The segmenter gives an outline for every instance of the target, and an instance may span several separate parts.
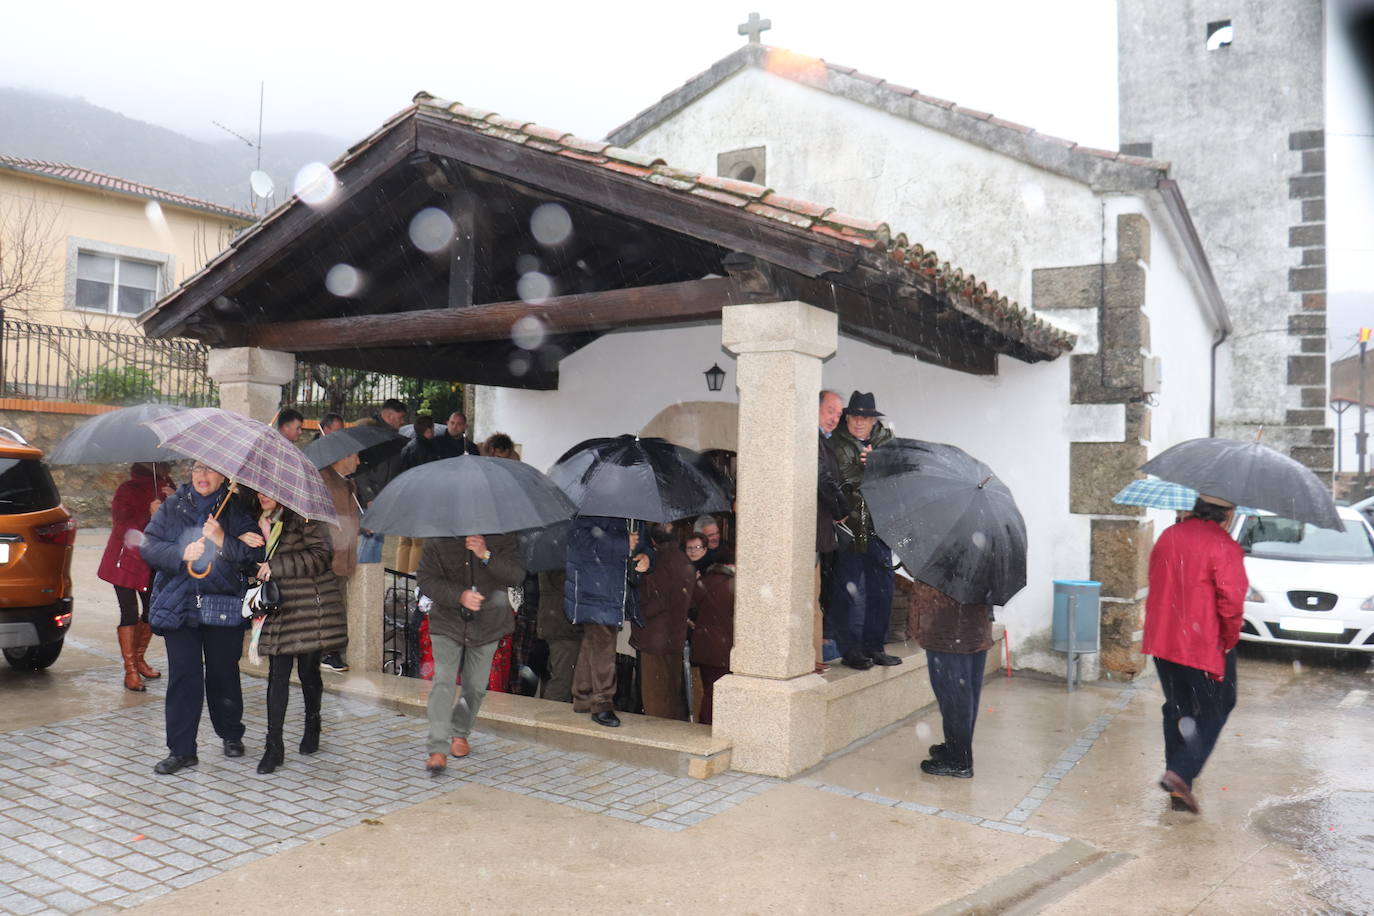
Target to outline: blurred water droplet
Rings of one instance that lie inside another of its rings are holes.
[[[852,583],[846,583],[845,587],[848,594],[852,597],[857,599],[859,593],[856,584],[851,582]]]
[[[293,192],[306,204],[312,206],[320,206],[328,202],[338,187],[338,180],[328,166],[320,162],[311,162],[301,168],[297,173],[293,182]]]
[[[166,228],[167,224],[160,205],[155,201],[149,201],[145,204],[144,211],[146,219],[156,228]]]
[[[1190,742],[1195,739],[1197,732],[1197,726],[1195,720],[1191,717],[1184,717],[1179,720],[1178,729],[1184,740]]]
[[[529,372],[531,365],[529,357],[523,353],[519,353],[512,356],[508,363],[509,370],[515,377],[521,377]]]
[[[326,274],[325,283],[327,290],[332,294],[339,297],[350,297],[356,295],[362,286],[362,276],[357,269],[347,264],[341,263],[333,266]]]
[[[525,350],[536,350],[542,345],[547,335],[547,330],[543,321],[534,315],[526,315],[517,320],[512,326],[511,337],[513,342],[519,347]]]
[[[539,304],[549,299],[553,294],[553,281],[549,276],[539,271],[531,271],[521,276],[517,282],[517,294],[522,301],[532,304]]]
[[[765,584],[760,589],[760,598],[763,600],[771,600],[773,596],[773,591],[771,586]]]
[[[1301,674],[1303,670],[1303,666],[1300,659],[1295,658],[1292,662],[1292,667],[1295,674]]]
[[[1022,184],[1020,189],[1022,200],[1028,214],[1033,216],[1042,214],[1046,205],[1046,196],[1044,190],[1037,184],[1028,182]]]
[[[517,257],[515,264],[517,274],[522,275],[529,272],[539,270],[542,266],[540,260],[536,256],[529,254],[522,254]]]
[[[974,547],[980,551],[986,549],[987,545],[987,537],[982,531],[974,531],[971,537],[971,540]]]
[[[572,220],[566,209],[561,204],[549,202],[541,205],[534,210],[530,219],[531,232],[541,244],[551,247],[564,243],[572,235]]]
[[[417,248],[427,253],[433,254],[441,251],[451,243],[454,237],[455,228],[451,218],[439,208],[430,207],[421,210],[412,218],[408,230],[410,239]]]
[[[915,733],[918,741],[922,743],[929,741],[932,729],[926,722],[922,721],[916,724],[915,729]]]

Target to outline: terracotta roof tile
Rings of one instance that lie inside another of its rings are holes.
[[[92,188],[135,196],[175,206],[207,212],[247,223],[255,222],[256,218],[252,213],[171,191],[64,163],[5,156],[0,156],[0,168],[42,176]]]
[[[1114,160],[1120,156],[1118,151],[1093,148],[1079,145],[1075,145],[1075,151]]]
[[[755,199],[762,198],[770,190],[762,185],[716,176],[703,175],[699,176],[697,180],[701,184],[711,188]]]
[[[545,127],[541,125],[530,123],[523,128],[524,132],[534,137],[550,141],[556,143],[572,135],[568,132]]]
[[[642,175],[648,174],[648,169],[629,171],[629,167],[623,166],[619,163],[609,163],[604,157],[582,153],[571,149],[563,148],[556,154],[564,157],[597,164],[602,164],[618,171],[625,170],[631,174]]]
[[[587,153],[600,154],[610,148],[611,144],[605,141],[588,140],[570,135],[562,138],[559,142],[565,147]]]
[[[529,137],[518,129],[509,129],[493,125],[489,122],[483,129],[483,133],[500,137],[514,143],[522,144],[528,141]]]
[[[668,165],[659,165],[654,169],[655,173],[667,177],[695,184],[701,181],[704,176],[695,171],[676,168]]]
[[[881,85],[886,83],[885,79],[857,71],[853,71],[849,75],[854,78],[863,81],[876,85]]]
[[[988,119],[988,123],[1016,131],[1020,133],[1027,134],[1034,133],[1033,129],[1028,126],[994,116]]]
[[[845,75],[854,75],[857,71],[853,68],[832,63],[826,62],[826,67],[829,69]]]
[[[957,105],[953,105],[953,110],[955,113],[974,118],[978,120],[987,121],[994,116],[990,113]]]
[[[496,113],[492,111],[463,105],[460,103],[455,103],[446,109],[450,113],[462,118],[473,121],[485,121],[489,118],[493,117]]]
[[[781,209],[760,203],[748,203],[745,209],[749,212],[803,229],[807,229],[813,224],[813,220],[796,212]]]
[[[653,170],[644,167],[602,158],[602,159],[592,161],[599,161],[604,168],[624,174],[643,178],[647,178],[653,175]]]
[[[787,210],[813,218],[818,219],[833,211],[832,207],[804,200],[787,197],[771,192],[763,198],[762,202],[776,208]]]
[[[917,90],[898,84],[890,82],[884,82],[884,88],[899,95],[909,96],[917,94]]]
[[[1075,141],[1069,140],[1052,135],[1036,132],[1037,138],[1063,147],[1070,150],[1078,145]]]
[[[698,186],[691,190],[691,194],[736,207],[746,207],[750,202],[745,198]]]
[[[951,101],[917,92],[913,92],[912,98],[947,110],[952,110],[956,108],[956,104]]]
[[[647,180],[652,183],[678,191],[692,191],[696,186],[695,181],[685,181],[667,176],[654,171],[649,175]]]
[[[549,142],[537,139],[530,139],[526,141],[525,145],[545,152],[558,153],[564,148],[556,142]]]
[[[493,114],[484,120],[489,123],[498,127],[517,132],[525,132],[525,128],[533,123],[531,121],[515,119]]]
[[[860,245],[866,248],[875,248],[879,244],[877,240],[864,236],[833,228],[824,224],[814,224],[809,231],[818,234],[824,235],[847,242]]]
[[[663,159],[634,150],[611,146],[603,150],[603,155],[620,161],[651,168],[657,165],[666,164]]]
[[[853,216],[833,210],[824,218],[826,222],[867,232],[879,232],[890,233],[889,227],[882,221]]]

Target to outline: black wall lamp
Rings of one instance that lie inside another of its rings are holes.
[[[726,373],[714,362],[712,367],[704,372],[709,391],[713,392],[717,392],[721,390]]]

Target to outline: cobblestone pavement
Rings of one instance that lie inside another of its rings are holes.
[[[660,772],[477,733],[470,758],[450,761],[448,772],[435,779],[423,770],[425,721],[332,696],[325,697],[325,729],[320,753],[307,759],[294,753],[302,716],[297,692],[288,713],[286,765],[268,777],[254,772],[265,727],[263,681],[244,678],[247,756],[226,760],[206,718],[201,722],[200,765],[169,777],[155,776],[151,766],[165,754],[162,705],[155,703],[4,733],[0,748],[0,884],[0,913],[76,912],[130,907],[243,865],[417,803],[472,782],[667,831],[680,830],[733,807],[776,784],[778,780],[732,772],[707,780],[672,777]],[[108,680],[109,670],[97,669],[76,678]]]

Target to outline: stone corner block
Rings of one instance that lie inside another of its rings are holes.
[[[1148,218],[1141,214],[1120,214],[1117,219],[1117,229],[1118,261],[1141,261],[1147,264],[1150,262],[1151,246],[1151,227]]]
[[[296,358],[291,353],[254,347],[211,349],[207,355],[207,373],[220,385],[241,382],[266,384],[280,386],[291,382],[296,373]]]
[[[1138,469],[1147,459],[1147,449],[1144,445],[1128,443],[1097,443],[1075,442],[1070,444],[1070,512],[1077,514],[1118,515],[1140,514],[1141,510],[1131,511],[1131,507],[1120,506],[1112,502],[1112,497],[1135,476]]]
[[[722,345],[732,353],[791,351],[822,359],[835,353],[838,341],[838,314],[798,301],[726,305],[722,311]]]
[[[1149,557],[1153,546],[1153,526],[1150,521],[1099,519],[1093,519],[1091,527],[1091,561],[1092,577],[1102,583],[1102,596],[1132,599],[1148,584]]]
[[[826,682],[812,673],[785,681],[730,674],[715,682],[713,734],[731,742],[731,766],[734,770],[779,777],[790,777],[818,763],[825,753]]]
[[[1035,310],[1099,308],[1102,300],[1102,269],[1100,265],[1051,268],[1037,268],[1032,271],[1032,302]]]

